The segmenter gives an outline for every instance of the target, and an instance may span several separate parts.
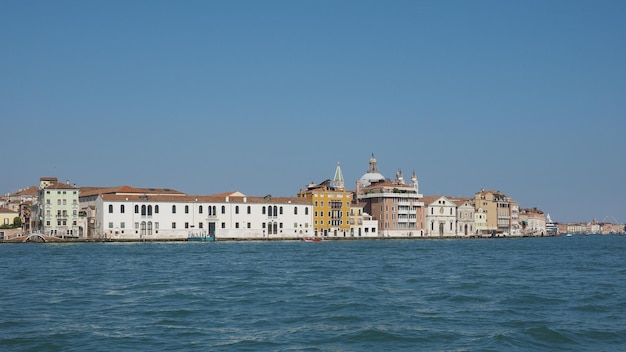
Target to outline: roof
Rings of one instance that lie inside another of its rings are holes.
[[[155,195],[133,194],[124,195],[114,194],[101,194],[100,197],[106,201],[123,201],[146,202],[183,202],[194,203],[198,202],[205,203],[226,203],[226,197],[222,195]],[[312,201],[303,197],[278,197],[256,196],[229,196],[228,203],[277,204],[293,204],[310,205]]]
[[[448,198],[442,195],[432,195],[430,196],[424,196],[421,200],[425,205],[429,205],[441,198],[446,198],[446,199]]]
[[[185,193],[175,190],[166,188],[162,189],[152,188],[137,188],[126,185],[111,187],[80,187],[80,197],[87,197],[96,195],[107,194],[123,194],[127,195],[131,194],[164,195],[179,195],[177,196],[185,195]]]
[[[48,185],[42,188],[45,189],[79,189],[76,187],[65,183],[59,182],[53,182]]]
[[[9,195],[12,197],[28,196],[35,197],[37,196],[39,191],[39,187],[37,186],[29,186],[29,187],[22,189],[18,190],[16,193]]]
[[[7,208],[1,207],[0,208],[0,213],[5,213],[18,214],[18,212]]]

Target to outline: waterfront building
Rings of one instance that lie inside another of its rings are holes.
[[[456,198],[448,197],[449,200],[456,204],[457,209],[456,220],[456,232],[458,236],[470,236],[474,235],[475,231],[475,215],[474,200],[471,198]]]
[[[429,237],[436,236],[440,237],[457,235],[457,205],[445,196],[436,195],[434,196],[424,196],[422,200],[425,210],[425,218],[424,222],[426,225],[425,232],[425,236]]]
[[[365,203],[364,211],[378,221],[378,235],[385,237],[418,237],[424,235],[423,227],[424,221],[424,204],[420,199],[424,196],[419,193],[417,176],[413,171],[410,184],[406,184],[402,172],[398,170],[394,181],[387,180],[378,170],[377,161],[372,153],[367,172],[356,183],[356,201]]]
[[[1,209],[0,207],[0,226],[7,228],[8,227],[13,225],[16,217],[19,217],[19,213],[17,211],[11,210],[12,209],[2,207]]]
[[[487,224],[487,216],[486,211],[482,208],[479,207],[475,209],[474,216],[474,222],[475,234],[479,236],[490,235],[495,233],[496,227],[491,228]]]
[[[378,221],[374,219],[371,215],[365,213],[363,209],[365,204],[352,202],[351,204],[349,221],[350,227],[350,237],[378,237]]]
[[[519,202],[510,199],[509,207],[510,211],[510,225],[509,234],[512,236],[521,236],[521,228],[519,216],[520,216],[520,209]]]
[[[536,208],[525,208],[520,210],[519,215],[519,220],[521,224],[521,231],[522,235],[527,236],[543,236],[547,235],[546,222],[546,216],[543,211],[535,207]]]
[[[247,196],[238,191],[205,196],[199,195],[188,195],[171,189],[144,189],[124,186],[111,189],[93,189],[81,199],[84,211],[93,213],[93,229],[91,233],[94,238],[140,240],[186,239],[190,236],[211,235],[218,239],[293,239],[312,235],[312,208],[308,199],[293,197]]]
[[[493,190],[482,190],[479,192],[475,193],[475,210],[482,209],[486,216],[486,230],[494,234],[498,233],[503,234],[509,234],[511,229],[511,199],[501,192]]]
[[[344,184],[342,171],[338,163],[333,180],[328,179],[318,184],[311,183],[303,190],[299,190],[298,197],[308,199],[313,208],[313,221],[314,235],[326,237],[345,237],[350,235],[350,213],[352,197],[352,192],[346,190]]]
[[[64,237],[74,238],[82,236],[83,227],[79,223],[79,189],[74,185],[70,185],[69,182],[64,183],[58,182],[57,177],[41,177],[40,182],[38,196],[36,201],[30,210],[36,215],[32,219],[32,229],[46,236],[66,238]]]

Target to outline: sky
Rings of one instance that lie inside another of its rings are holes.
[[[0,3],[0,137],[3,160],[0,169],[0,193],[12,193],[50,176],[82,186],[120,186],[171,188],[190,194],[213,194],[238,190],[247,195],[291,196],[310,183],[332,178],[339,161],[349,189],[366,171],[373,152],[382,174],[392,179],[400,168],[407,180],[415,170],[422,194],[470,197],[482,189],[500,190],[525,208],[538,207],[559,222],[599,220],[626,223],[626,2],[560,0],[494,1],[347,1],[193,1],[59,1],[5,0]]]

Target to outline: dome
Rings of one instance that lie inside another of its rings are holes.
[[[378,172],[378,168],[377,161],[373,153],[369,161],[369,165],[367,173],[362,176],[359,181],[360,185],[363,187],[369,186],[371,183],[383,180],[385,180],[384,176]]]
[[[374,173],[367,172],[369,173],[364,174],[359,180],[359,182],[362,187],[366,187],[370,185],[372,183],[385,180],[385,177],[381,174],[376,172]]]

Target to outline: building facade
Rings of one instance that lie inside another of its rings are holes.
[[[422,200],[424,204],[425,212],[425,236],[430,237],[448,237],[457,235],[457,205],[446,197],[437,195],[438,196],[425,196]]]
[[[61,183],[54,177],[41,177],[40,182],[39,191],[36,203],[32,206],[31,210],[37,215],[31,218],[32,230],[45,236],[66,238],[76,238],[81,236],[81,228],[79,216],[79,189],[69,184],[69,182]]]
[[[475,235],[475,210],[472,198],[448,198],[457,205],[457,225],[456,232],[458,236],[463,236],[467,237]]]
[[[204,196],[196,196],[173,192],[169,190],[142,192],[147,189],[134,189],[128,188],[120,192],[102,191],[83,199],[83,207],[87,213],[92,207],[93,238],[140,240],[178,240],[201,235],[213,235],[217,240],[260,239],[291,239],[309,236],[313,233],[312,222],[312,207],[307,199],[294,197],[255,197],[236,192]]]
[[[362,176],[356,184],[357,201],[365,204],[364,211],[372,216],[373,220],[378,220],[378,232],[381,237],[420,237],[424,235],[423,227],[424,223],[424,203],[420,200],[423,196],[419,193],[417,176],[413,172],[410,184],[406,184],[402,172],[398,170],[394,181],[386,180],[378,170],[377,161],[372,154],[369,163],[368,172]]]

